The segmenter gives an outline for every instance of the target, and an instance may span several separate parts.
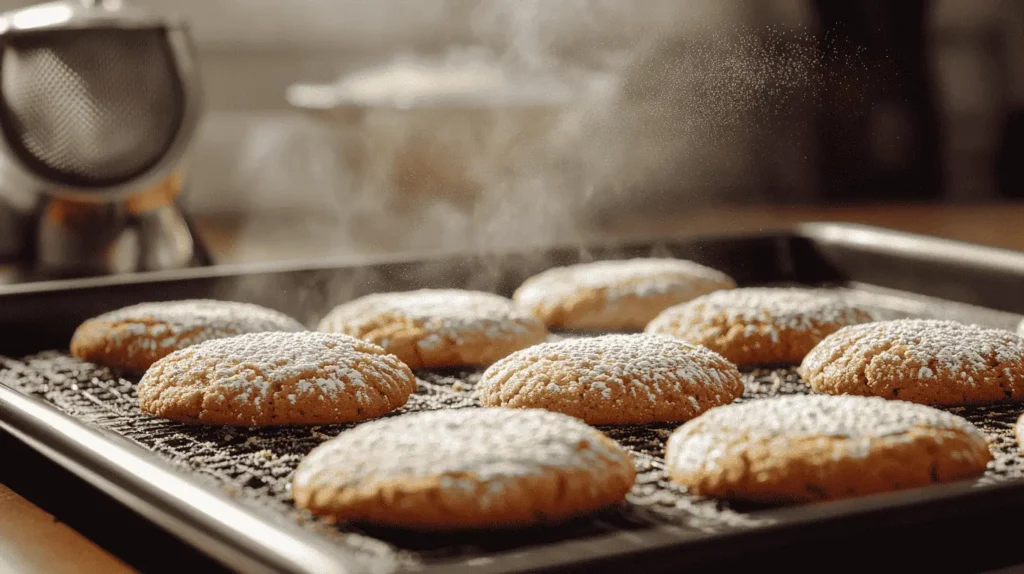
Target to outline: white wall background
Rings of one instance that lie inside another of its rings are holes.
[[[346,182],[322,164],[332,161],[331,137],[309,119],[288,109],[283,97],[286,87],[296,81],[326,82],[360,66],[378,63],[400,51],[440,52],[452,43],[484,44],[542,67],[548,58],[570,54],[584,62],[595,53],[595,44],[605,49],[634,46],[656,36],[679,36],[692,39],[715,34],[731,26],[776,22],[797,28],[810,20],[804,1],[750,2],[743,0],[572,0],[312,0],[283,2],[271,0],[178,0],[172,10],[189,18],[201,53],[210,111],[193,155],[191,170],[194,190],[188,201],[193,209],[207,211],[232,211],[243,205],[266,210],[306,208],[320,210],[332,203]],[[159,11],[170,8],[170,2],[150,0],[139,2]]]
[[[810,9],[802,0],[344,0],[133,0],[137,4],[189,18],[201,53],[209,110],[188,167],[193,188],[187,201],[192,209],[204,212],[295,209],[322,210],[325,204],[336,205],[344,183],[341,173],[323,167],[335,158],[331,135],[315,122],[288,109],[283,96],[287,85],[299,81],[327,81],[352,68],[379,61],[403,49],[440,50],[450,42],[481,43],[510,50],[527,59],[573,51],[586,61],[587,46],[630,46],[659,35],[694,39],[736,26],[777,24],[794,28],[811,24]],[[960,184],[951,190],[954,195],[974,197],[991,193],[992,182],[976,166],[988,160],[994,149],[993,133],[1006,101],[1024,102],[1024,3],[1019,0],[941,0],[936,2],[934,25],[941,48],[936,64],[937,78],[948,114],[950,170]],[[993,59],[987,45],[999,43],[1009,59],[1003,62]],[[30,4],[11,0],[0,0],[1,9]],[[709,164],[699,153],[689,160],[696,164]],[[739,188],[750,182],[732,181]]]

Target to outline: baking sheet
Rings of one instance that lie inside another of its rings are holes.
[[[721,534],[773,525],[776,508],[733,504],[694,497],[664,479],[662,452],[666,438],[677,424],[638,425],[600,428],[628,448],[638,471],[637,483],[625,504],[563,525],[499,532],[431,534],[360,525],[329,526],[296,509],[291,503],[289,485],[292,472],[304,454],[349,425],[277,428],[234,428],[194,427],[140,415],[134,390],[135,381],[109,369],[78,361],[57,350],[20,358],[5,358],[0,361],[0,382],[44,400],[78,420],[126,438],[156,454],[193,478],[226,492],[268,522],[300,526],[314,536],[320,537],[352,558],[361,570],[413,569],[456,562],[486,561],[508,552],[622,532],[642,532],[666,526],[701,534]],[[1018,315],[868,286],[855,285],[840,289],[847,297],[875,308],[886,317],[917,316],[954,319],[1010,329],[1021,319]],[[990,436],[996,458],[978,486],[1024,479],[1024,469],[1011,428],[1024,406],[1010,405],[949,409],[970,419]],[[418,371],[419,389],[406,406],[390,416],[413,411],[447,408],[474,408],[472,390],[480,370]],[[768,396],[809,392],[791,369],[757,369],[744,373],[746,391],[742,400],[757,400]],[[567,333],[555,337],[586,335]]]

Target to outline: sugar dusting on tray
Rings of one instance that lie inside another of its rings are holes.
[[[482,559],[495,553],[620,531],[642,531],[654,525],[670,525],[690,531],[717,534],[772,524],[771,515],[749,513],[758,509],[691,496],[665,478],[663,451],[668,436],[678,425],[669,423],[601,428],[630,451],[639,476],[625,507],[560,526],[517,534],[471,533],[457,535],[416,534],[346,525],[336,530],[300,513],[291,505],[289,481],[303,455],[349,426],[329,425],[283,429],[234,429],[184,426],[138,415],[133,383],[104,370],[58,354],[46,354],[21,361],[6,360],[0,374],[0,381],[42,397],[73,416],[122,435],[154,451],[211,487],[229,490],[244,504],[271,522],[302,524],[310,532],[327,538],[368,567],[376,569],[396,562],[412,567],[450,559]],[[987,408],[949,409],[971,421],[990,437],[992,451],[997,457],[980,484],[1024,478],[1024,473],[1012,429],[1020,408],[1015,404]],[[454,370],[437,373],[419,372],[420,388],[399,413],[477,406],[472,394],[480,371]],[[762,397],[807,393],[807,388],[792,371],[761,369],[744,374],[746,392],[740,403]]]
[[[262,519],[279,524],[300,524],[312,534],[324,537],[368,570],[385,571],[397,563],[412,568],[448,560],[490,560],[497,553],[618,532],[638,533],[657,525],[716,535],[773,523],[771,511],[691,496],[665,478],[663,456],[665,441],[678,425],[670,423],[601,428],[630,451],[638,476],[626,506],[561,526],[515,533],[461,533],[457,535],[410,534],[392,530],[345,525],[334,529],[297,511],[291,503],[289,485],[296,466],[307,452],[350,426],[340,425],[263,429],[191,427],[139,415],[134,382],[115,373],[54,352],[38,356],[0,361],[0,382],[41,398],[80,420],[121,435],[164,458],[209,487],[227,490]],[[966,418],[987,435],[994,460],[979,485],[1024,479],[1024,466],[1013,430],[1021,408],[1017,403],[992,406],[944,409]],[[443,409],[461,409],[479,406],[472,396],[481,371],[453,369],[437,372],[418,371],[418,390],[396,414]],[[745,393],[738,404],[767,397],[809,393],[808,387],[789,369],[757,369],[744,374]],[[988,323],[992,315],[966,306],[930,300],[914,309],[932,316],[975,316]],[[889,296],[875,298],[890,309],[909,304],[909,299],[893,302]],[[873,299],[872,292],[843,292],[863,303]]]

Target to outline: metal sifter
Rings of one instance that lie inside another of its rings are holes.
[[[61,203],[62,213],[81,202],[80,216],[38,223],[38,257],[44,265],[96,267],[99,272],[145,269],[146,253],[122,255],[119,264],[109,261],[114,239],[120,241],[124,232],[140,233],[138,213],[126,209],[131,196],[163,184],[172,174],[192,138],[200,115],[201,97],[195,54],[186,23],[125,6],[119,0],[49,2],[1,14],[0,19],[0,142],[7,161],[34,181],[36,190]],[[78,234],[94,234],[99,225],[112,239],[69,254]],[[191,255],[191,243],[174,240],[189,252],[159,258],[158,267],[182,266]],[[135,245],[153,244],[155,240],[135,237],[128,241]],[[103,212],[103,221],[96,221],[85,214]]]

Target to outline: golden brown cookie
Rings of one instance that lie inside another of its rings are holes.
[[[380,416],[404,405],[416,386],[416,380],[408,367],[376,345],[345,335],[305,331],[255,333],[208,341],[175,352],[154,363],[141,379],[137,389],[141,412],[185,423],[250,426],[334,423],[364,420]]]
[[[516,526],[558,521],[622,501],[634,482],[636,473],[627,452],[610,438],[571,417],[542,410],[490,409],[485,408],[419,412],[367,423],[347,431],[315,448],[299,465],[293,480],[293,497],[298,506],[334,521],[366,521],[393,526],[440,530]]]
[[[986,328],[949,321],[902,319],[844,328],[823,340],[805,359],[799,369],[801,376],[817,392],[832,394],[872,395],[932,405],[957,405],[990,403],[1024,398],[1024,339],[1010,331]]]
[[[246,333],[272,331],[301,331],[306,328],[294,319],[276,311],[248,303],[210,300],[184,300],[138,304],[103,314],[88,320],[78,327],[70,343],[71,354],[86,361],[139,373],[143,372],[155,361],[175,351],[203,341]]]
[[[664,309],[713,291],[735,287],[735,281],[724,273],[687,260],[651,258],[638,258],[627,260],[600,261],[550,269],[526,280],[515,292],[513,298],[520,306],[538,316],[551,328],[612,331],[634,331],[643,329],[646,324]]]
[[[700,496],[767,502],[790,502],[851,497],[966,479],[982,475],[992,457],[985,436],[965,419],[930,407],[874,397],[799,395],[765,399],[716,408],[681,426],[670,436],[666,448],[666,468],[670,478]]]
[[[710,350],[666,337],[642,334],[616,334],[597,337],[569,339],[537,345],[515,353],[496,363],[484,372],[476,388],[477,397],[483,405],[522,408],[542,408],[574,416],[590,424],[622,424],[688,420],[713,407],[729,403],[742,395],[744,388],[739,371],[724,358]]]
[[[645,332],[671,336],[712,349],[739,366],[771,364],[798,364],[815,345],[828,335],[845,326],[874,320],[874,315],[869,311],[845,301],[838,295],[818,290],[787,288],[743,288],[716,292],[668,309],[648,324]]]
[[[423,289],[418,291],[371,294],[337,306],[320,322],[319,331],[346,333],[377,344],[415,369],[460,366],[488,365],[513,352],[542,341],[547,337],[547,330],[540,321],[515,307],[511,300],[489,293],[451,289]]]

